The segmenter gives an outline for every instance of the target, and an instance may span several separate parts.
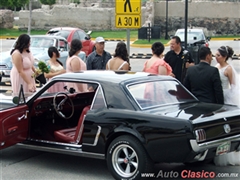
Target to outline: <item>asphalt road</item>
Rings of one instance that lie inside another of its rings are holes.
[[[59,154],[23,149],[18,148],[17,146],[14,146],[0,151],[0,180],[74,180],[112,180],[113,178],[109,172],[105,161],[103,160],[89,159],[85,158]],[[214,179],[228,180],[233,179],[240,180],[240,170],[239,166],[218,167],[213,164],[205,164],[194,166],[186,166],[180,163],[163,163],[155,165],[154,172],[145,172],[148,173],[155,173],[153,174],[143,174],[146,176],[155,175],[155,178],[150,178],[144,177],[143,180],[152,179],[192,179],[187,175],[196,172],[201,172],[202,174],[211,172],[211,173],[221,177],[215,177]],[[236,53],[240,53],[240,42],[210,42],[213,52],[215,51],[214,46],[216,48],[222,45],[230,45],[232,43],[236,50],[237,49]],[[132,59],[130,60],[133,71],[141,71],[144,63],[147,59]],[[9,49],[12,43],[11,40],[0,40],[0,49],[5,51]],[[150,48],[131,48],[131,53],[149,53],[151,52]],[[113,53],[117,42],[106,42],[106,50]],[[240,74],[240,60],[234,60],[234,66]],[[197,178],[203,180],[212,178]],[[0,86],[0,89],[7,87]],[[165,147],[157,147],[161,149]],[[216,63],[214,60],[212,64]],[[228,178],[227,176],[233,176]]]

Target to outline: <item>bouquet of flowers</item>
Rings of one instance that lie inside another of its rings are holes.
[[[35,73],[33,75],[34,78],[38,81],[43,84],[46,84],[46,79],[44,75],[44,73],[49,73],[50,69],[50,66],[47,66],[45,62],[43,61],[39,61],[38,66],[36,69]]]

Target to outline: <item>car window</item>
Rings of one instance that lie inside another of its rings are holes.
[[[36,48],[47,48],[53,46],[54,46],[55,42],[54,44],[54,39],[49,38],[37,37],[31,37],[31,45],[29,46]]]
[[[74,32],[72,39],[80,39],[78,32],[76,32],[78,31]]]
[[[195,101],[196,99],[187,91],[176,81],[154,81],[145,83],[147,82],[136,84],[130,85],[129,84],[128,89],[130,93],[133,97],[138,105],[143,109],[156,106],[163,105],[180,103],[182,102]]]
[[[98,86],[97,91],[95,97],[92,104],[92,108],[90,109],[98,109],[106,107],[106,103],[103,95],[102,89],[99,87]]]
[[[204,36],[202,32],[188,32],[187,35],[188,40],[205,40]],[[185,33],[183,32],[177,32],[176,35],[177,37],[178,35],[182,42],[183,40],[184,42],[185,37]]]
[[[85,40],[86,34],[82,31],[78,30],[77,32],[80,38],[80,40]]]
[[[67,42],[63,40],[59,40],[58,43],[58,48],[62,51],[67,51],[68,50],[68,46]]]

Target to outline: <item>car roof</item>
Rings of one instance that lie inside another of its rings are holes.
[[[89,80],[100,82],[105,82],[118,83],[130,81],[131,82],[137,80],[149,79],[151,77],[150,76],[166,80],[169,79],[174,79],[170,76],[159,76],[148,73],[142,72],[122,71],[95,70],[86,70],[88,71],[83,71],[76,73],[66,73],[53,77],[52,80],[57,79],[55,80],[68,79],[78,79],[90,81]]]
[[[66,30],[70,31],[75,30],[82,30],[80,28],[72,27],[56,27],[51,29],[48,31],[59,30]]]
[[[65,38],[61,36],[57,36],[53,35],[54,36],[50,35],[52,36],[46,35],[30,35],[30,37],[36,37],[43,38],[56,39],[62,39],[66,41],[66,39]]]
[[[187,31],[196,32],[203,32],[203,30],[201,29],[187,29]],[[177,32],[185,32],[185,29],[178,29]]]

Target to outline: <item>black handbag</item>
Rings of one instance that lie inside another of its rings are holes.
[[[40,83],[41,84],[46,84],[46,79],[43,73],[41,74],[36,77],[36,81]]]

